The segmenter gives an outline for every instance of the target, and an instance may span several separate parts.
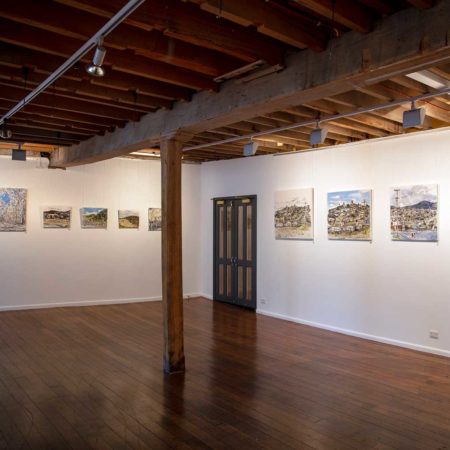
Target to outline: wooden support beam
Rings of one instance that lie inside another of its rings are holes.
[[[434,0],[408,0],[409,2],[409,3],[418,8],[424,9],[431,8],[434,4]]]
[[[353,0],[340,0],[336,1],[328,0],[295,0],[297,3],[322,16],[333,20],[354,30],[361,32],[368,32],[372,27],[373,18],[368,9]]]
[[[181,204],[182,186],[181,182],[182,174],[182,152],[183,142],[174,137],[161,141],[160,153],[161,157],[161,195],[162,217],[162,296],[164,331],[164,369],[167,374],[185,372],[185,365],[183,327],[183,293],[182,270],[182,208]]]
[[[354,32],[347,33],[330,44],[330,52],[316,53],[310,50],[304,50],[290,57],[285,70],[247,83],[224,82],[219,94],[204,92],[197,93],[189,104],[176,103],[171,111],[160,110],[153,114],[142,117],[138,123],[126,125],[124,129],[90,139],[75,147],[77,151],[59,151],[52,155],[54,165],[68,166],[97,161],[127,153],[143,146],[155,145],[163,138],[179,130],[195,134],[261,115],[314,101],[380,82],[399,75],[423,69],[450,60],[450,44],[448,40],[448,24],[450,20],[450,9],[442,2],[427,10],[408,8],[380,21],[374,31],[364,35]],[[363,63],[363,54],[371,55],[369,64]],[[427,46],[423,46],[422,36],[427,35]],[[393,47],[392,42],[401,43]]]
[[[245,26],[254,25],[259,32],[266,35],[301,49],[309,47],[317,51],[321,51],[325,49],[327,37],[320,30],[313,21],[299,15],[291,14],[285,14],[271,3],[258,0],[247,0],[244,2],[240,0],[227,0],[225,3],[220,0],[190,0],[199,4],[202,9],[209,12]]]

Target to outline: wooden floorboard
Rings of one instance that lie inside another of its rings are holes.
[[[415,450],[450,449],[450,359],[368,341],[258,315],[250,311],[202,299],[192,299],[185,304],[185,342],[187,371],[185,375],[163,375],[162,311],[160,302],[122,305],[0,312],[0,449],[270,449],[383,450],[396,449]]]

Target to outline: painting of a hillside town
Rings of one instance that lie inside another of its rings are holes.
[[[303,189],[281,191],[275,192],[275,207],[274,216],[275,238],[280,240],[291,239],[308,240],[313,239],[313,188]]]
[[[80,216],[81,228],[88,229],[106,229],[107,227],[108,210],[105,208],[80,208]]]
[[[129,210],[119,210],[118,215],[119,229],[139,229],[139,225],[140,221],[139,211]]]
[[[148,227],[149,231],[161,231],[162,223],[162,221],[161,208],[149,208],[148,213]]]
[[[43,221],[43,228],[56,229],[69,229],[71,224],[71,207],[45,207],[42,209]]]
[[[372,190],[351,190],[353,191],[333,192],[328,194],[328,235],[329,239],[338,240],[352,240],[371,241],[371,220]]]
[[[0,232],[26,232],[26,213],[27,191],[26,189],[14,188],[0,188]]]
[[[428,185],[418,185],[392,188],[391,191],[390,211],[391,215],[391,235],[393,240],[398,241],[413,241],[434,242],[438,242],[438,186],[434,184]]]

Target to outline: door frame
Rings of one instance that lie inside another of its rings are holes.
[[[257,197],[256,193],[251,195],[227,196],[221,196],[212,198],[213,204],[213,300],[244,307],[250,309],[257,310],[257,216]],[[218,259],[218,252],[219,240],[217,235],[216,237],[216,230],[218,230],[216,212],[216,202],[219,201],[241,200],[244,199],[252,199],[252,218],[254,218],[252,225],[253,225],[252,234],[253,267],[252,274],[252,290],[255,303],[250,306],[240,305],[216,298],[216,294],[218,291],[218,282],[219,284],[218,275],[216,269],[216,262]]]

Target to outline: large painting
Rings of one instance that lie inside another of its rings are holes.
[[[275,239],[293,239],[308,240],[313,239],[313,188],[303,189],[281,191],[275,192],[275,208],[274,215]]]
[[[119,210],[118,215],[119,229],[139,229],[140,218],[139,211],[133,210]]]
[[[42,212],[43,228],[58,229],[69,229],[71,225],[71,215],[72,207],[43,207]]]
[[[18,188],[0,188],[0,232],[26,232],[26,214],[27,190]]]
[[[148,227],[149,231],[161,231],[162,223],[162,221],[161,208],[149,208],[148,213]]]
[[[80,216],[81,228],[88,229],[107,229],[108,210],[105,208],[80,208]]]
[[[413,241],[438,242],[438,186],[434,184],[428,185],[419,185],[391,188],[390,210],[391,216],[391,235],[393,240],[400,241]]]
[[[371,241],[371,220],[372,190],[351,190],[353,191],[333,192],[328,194],[328,238],[334,240],[352,240]]]

